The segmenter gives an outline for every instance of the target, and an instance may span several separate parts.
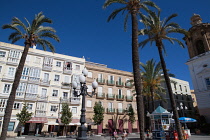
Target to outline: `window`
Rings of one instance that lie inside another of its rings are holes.
[[[110,81],[114,81],[114,76],[110,75],[109,74],[109,79]]]
[[[77,113],[77,107],[72,107],[72,113],[75,114]]]
[[[7,131],[13,131],[14,130],[15,122],[9,122],[8,129]]]
[[[5,84],[3,91],[3,93],[9,93],[10,91],[11,84]]]
[[[111,102],[108,103],[108,108],[111,109],[113,108],[113,103]]]
[[[18,87],[16,91],[17,92],[25,92],[26,88],[26,83],[19,83]]]
[[[202,40],[198,40],[196,43],[196,47],[198,55],[204,53],[205,53],[205,48]]]
[[[182,87],[183,86],[179,85],[181,91],[182,91]]]
[[[45,98],[47,94],[47,89],[43,88],[42,87],[41,98]]]
[[[45,111],[46,109],[46,104],[48,103],[38,102],[37,103],[36,110],[38,110]]]
[[[72,68],[71,62],[66,62],[65,69],[67,70],[71,70]]]
[[[2,70],[2,66],[0,66],[0,74]]]
[[[5,108],[6,107],[7,99],[0,99],[0,106],[1,108]]]
[[[19,103],[14,103],[13,109],[20,109],[21,104]]]
[[[25,68],[23,69],[21,79],[27,79],[29,75],[29,70],[31,69],[27,67],[23,67]]]
[[[9,56],[8,60],[12,62],[18,62],[21,52],[13,50],[10,50]]]
[[[177,88],[176,87],[176,83],[174,83],[174,87],[175,91]]]
[[[44,75],[43,82],[47,83],[49,80],[49,73],[44,73]]]
[[[55,75],[54,81],[59,81],[60,77],[60,75]]]
[[[53,90],[52,96],[55,97],[59,96],[58,95],[58,90]]]
[[[86,77],[92,78],[92,72],[88,72],[88,76]]]
[[[187,92],[187,88],[188,87],[184,86],[185,88],[185,92]]]
[[[80,70],[80,65],[76,65],[76,70]]]
[[[15,68],[13,67],[9,67],[8,72],[8,76],[13,77],[14,77],[15,73]]]
[[[61,62],[60,61],[56,61],[56,65],[57,67],[61,67]]]
[[[68,98],[68,92],[63,92],[63,98],[66,99]]]
[[[45,57],[44,64],[45,66],[52,67],[53,59],[51,58]]]
[[[38,93],[38,85],[30,84],[28,84],[27,89],[27,93],[36,94]]]
[[[0,57],[5,57],[6,53],[7,52],[1,51],[0,52]]]
[[[206,82],[207,89],[210,89],[210,78],[205,78],[205,82]]]
[[[30,80],[35,80],[36,81],[40,79],[40,76],[41,70],[37,68],[31,68],[30,71]]]
[[[53,105],[51,105],[51,107],[50,111],[52,112],[56,112],[57,110],[57,106]]]
[[[112,88],[108,88],[108,94],[112,94]]]
[[[88,86],[87,92],[92,92],[92,86],[91,85],[87,85],[87,88]]]
[[[35,63],[38,64],[42,63],[41,62],[41,58],[40,57],[36,57],[35,59]]]
[[[92,101],[91,100],[87,100],[87,107],[92,107]]]
[[[29,103],[27,105],[27,109],[30,110],[34,109],[33,108],[33,104]]]
[[[122,97],[122,89],[118,89],[118,93],[119,97]]]

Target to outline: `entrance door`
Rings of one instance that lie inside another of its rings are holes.
[[[35,134],[41,134],[42,126],[42,124],[40,123],[36,123],[36,127],[35,131],[36,129]]]
[[[129,120],[128,122],[128,132],[131,133],[132,133],[132,124]]]
[[[24,132],[23,135],[28,135],[29,131],[30,123],[26,123],[24,128]]]
[[[108,126],[110,135],[113,135],[113,121],[114,120],[110,119],[108,121]]]

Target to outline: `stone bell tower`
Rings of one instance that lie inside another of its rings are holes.
[[[189,55],[190,59],[185,63],[188,65],[193,84],[194,90],[194,92],[196,96],[198,107],[200,114],[201,115],[202,115],[206,118],[207,122],[210,122],[210,103],[209,105],[210,97],[210,23],[202,23],[202,19],[201,19],[200,15],[195,14],[190,18],[192,27],[189,30],[189,35],[184,37],[184,39],[188,48]]]
[[[184,39],[186,42],[187,47],[188,45],[188,50],[190,58],[192,58],[199,55],[204,53],[210,51],[210,23],[202,23],[202,19],[201,19],[200,15],[194,14],[191,18],[191,23],[192,27],[189,30],[189,37],[185,37]]]

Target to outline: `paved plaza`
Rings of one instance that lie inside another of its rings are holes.
[[[32,140],[76,140],[76,138],[72,138],[56,137],[43,137],[29,136],[25,136],[25,138],[8,138],[5,140],[16,140],[20,139],[19,140],[23,139]],[[210,140],[210,135],[191,135],[191,137],[187,140]],[[109,136],[101,136],[95,135],[93,136],[88,137],[89,140],[113,140],[115,139]],[[139,140],[139,134],[131,134],[129,135],[128,135],[127,139],[124,140]],[[116,140],[122,140],[122,138],[120,137]],[[150,140],[152,139],[148,139],[146,140]]]

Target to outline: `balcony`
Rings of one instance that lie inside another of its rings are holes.
[[[61,88],[66,89],[70,89],[71,84],[66,82],[62,82],[61,84]]]
[[[125,112],[125,110],[121,108],[118,108],[117,111],[118,116],[119,115],[123,115]]]
[[[17,66],[19,63],[19,58],[8,57],[7,62],[8,65],[12,65]]]
[[[115,81],[111,80],[107,80],[107,85],[112,86],[115,84]]]
[[[113,94],[108,93],[107,96],[107,100],[114,100],[115,99],[115,95]]]
[[[37,94],[26,93],[25,98],[27,100],[34,100],[32,101],[37,100]]]
[[[127,88],[131,88],[132,86],[133,85],[129,82],[127,83],[125,83],[125,87]]]
[[[46,71],[52,71],[52,64],[43,64],[43,65],[42,69]]]
[[[107,108],[107,114],[114,114],[115,112],[115,108]]]
[[[5,108],[4,107],[0,107],[0,114],[4,115],[3,114],[5,113]]]
[[[80,105],[80,98],[78,97],[70,97],[70,104],[75,105]]]
[[[2,81],[9,82],[13,82],[14,80],[14,76],[8,75],[9,74],[4,74],[2,78]]]
[[[65,74],[72,74],[72,68],[68,67],[64,67],[63,72]]]
[[[45,116],[46,118],[46,111],[40,110],[36,110],[35,115],[36,117],[40,116],[38,117],[42,116]]]
[[[121,101],[125,100],[124,99],[124,95],[116,95],[116,100]]]
[[[24,94],[25,96],[24,92],[16,92],[16,97],[14,98],[19,99],[24,99]]]
[[[116,86],[119,87],[123,87],[124,85],[124,83],[119,81],[116,81]]]
[[[48,100],[48,96],[41,96],[37,98],[39,99],[37,100],[42,101],[47,101]]]
[[[40,85],[44,86],[48,86],[46,87],[50,86],[50,80],[42,79],[40,81]]]
[[[128,102],[132,102],[133,100],[133,96],[131,96],[127,95],[126,98],[127,103]]]
[[[105,97],[105,93],[99,92],[96,94],[96,98],[99,99],[104,99]]]
[[[35,77],[29,77],[28,82],[31,83],[35,83],[33,84],[38,83],[39,83],[40,79],[41,78]]]
[[[60,97],[60,102],[63,103],[68,102],[66,103],[70,102],[70,99],[67,97]]]
[[[105,79],[97,78],[97,80],[98,84],[103,85],[105,84]]]

